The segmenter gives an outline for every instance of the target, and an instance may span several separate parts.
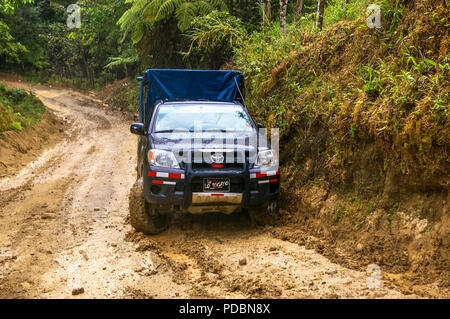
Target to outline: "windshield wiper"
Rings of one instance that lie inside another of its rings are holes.
[[[183,132],[189,132],[193,133],[204,132],[220,132],[224,133],[229,132],[236,132],[236,130],[218,129],[206,129],[201,131],[189,130],[178,130],[168,129],[166,130],[161,130],[153,132],[154,133],[164,133]]]
[[[230,130],[222,129],[206,129],[202,131],[205,132],[220,132],[225,133]]]
[[[173,130],[162,130],[158,131],[153,132],[155,133],[171,133],[175,131]]]
[[[161,130],[153,132],[154,133],[172,133],[176,132],[183,133],[194,132],[190,130],[186,130],[178,129],[180,130],[172,129],[168,129],[166,130]]]

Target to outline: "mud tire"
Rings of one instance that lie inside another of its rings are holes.
[[[168,228],[170,221],[170,216],[167,214],[159,214],[156,209],[152,208],[152,205],[146,202],[144,198],[143,187],[143,183],[142,179],[138,179],[131,189],[129,197],[129,203],[130,223],[135,230],[139,232],[143,232],[144,234],[151,235],[159,234]]]

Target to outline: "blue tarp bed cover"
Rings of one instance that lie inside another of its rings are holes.
[[[139,78],[141,82],[140,110],[140,118],[143,123],[144,115],[146,121],[151,110],[155,103],[160,100],[169,101],[192,100],[233,102],[238,101],[244,104],[245,93],[244,78],[243,74],[237,71],[207,70],[181,70],[159,69],[150,69],[145,72],[145,78]],[[145,105],[145,114],[143,104],[143,86],[148,85],[147,99]]]

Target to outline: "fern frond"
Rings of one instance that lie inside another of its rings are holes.
[[[130,33],[135,44],[141,40],[145,30],[145,23],[151,23],[170,18],[174,13],[178,22],[177,26],[182,31],[186,31],[190,26],[193,20],[197,16],[203,16],[215,10],[221,11],[227,9],[224,0],[126,0],[126,3],[131,3],[131,7],[124,13],[117,23],[119,24],[121,29],[124,33],[124,40]]]
[[[175,14],[178,21],[178,27],[181,31],[185,31],[189,28],[192,21],[195,16],[196,12],[195,4],[192,2],[185,2],[178,6],[178,7]]]

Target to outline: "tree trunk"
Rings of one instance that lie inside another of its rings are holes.
[[[267,31],[270,31],[271,21],[271,0],[260,0],[261,4],[263,8],[263,29],[265,40],[267,43],[270,42],[270,38],[268,35]]]
[[[271,0],[261,0],[263,7],[263,24],[265,28],[270,27],[271,15]]]
[[[302,11],[304,2],[304,0],[297,0],[294,9],[294,13],[296,21],[299,21],[301,16]]]
[[[316,28],[322,31],[323,23],[324,10],[325,2],[327,0],[318,0],[317,11],[317,17],[316,24]]]
[[[281,31],[284,38],[286,35],[286,22],[287,8],[288,0],[280,0],[280,25]]]

